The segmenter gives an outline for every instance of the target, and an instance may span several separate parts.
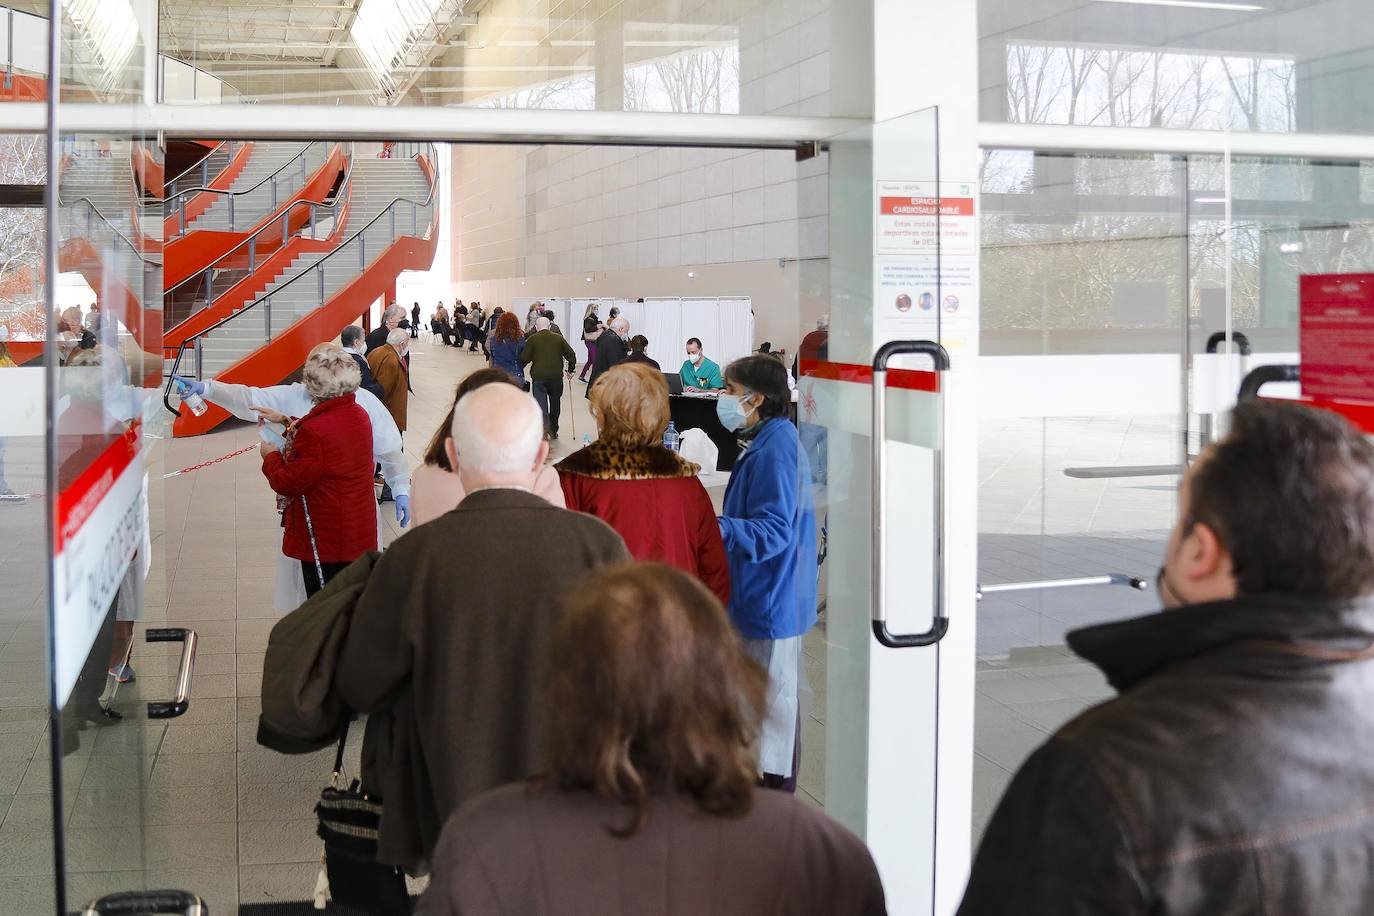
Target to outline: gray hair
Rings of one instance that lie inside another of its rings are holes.
[[[362,328],[357,325],[348,325],[343,330],[340,337],[341,343],[345,348],[354,347],[363,339],[364,335]]]
[[[611,321],[609,326],[618,333],[629,330],[630,326],[630,322],[624,316],[618,316]]]
[[[495,384],[478,388],[460,399],[455,406],[450,431],[461,468],[468,473],[499,475],[532,471],[544,436],[543,416],[537,402],[514,386]]]
[[[394,318],[398,320],[402,319],[405,314],[405,310],[394,303],[387,307],[383,314],[382,319],[383,324]]]
[[[537,330],[541,331],[549,329],[552,323],[549,318],[545,316],[541,316],[536,320],[535,325]]]
[[[395,328],[389,332],[385,342],[398,349],[402,349],[407,346],[410,338],[409,334],[406,330],[399,328]]]
[[[361,371],[353,357],[340,346],[331,342],[317,346],[311,353],[302,369],[302,381],[308,395],[316,404],[357,391],[361,381]]]

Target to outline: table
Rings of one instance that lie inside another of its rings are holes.
[[[679,434],[688,429],[702,429],[718,449],[717,471],[732,471],[739,454],[738,440],[733,432],[726,430],[719,420],[716,411],[717,398],[685,395],[670,395],[670,416]]]

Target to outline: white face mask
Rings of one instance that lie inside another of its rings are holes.
[[[703,354],[699,352],[695,353],[688,353],[688,359],[695,365],[700,365],[703,358]]]

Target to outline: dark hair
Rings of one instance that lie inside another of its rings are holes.
[[[475,371],[467,376],[456,388],[453,404],[441,424],[436,430],[425,451],[423,460],[425,464],[435,465],[446,471],[454,471],[443,444],[450,438],[455,406],[465,396],[473,391],[490,384],[505,383],[521,387],[505,370],[489,367]]]
[[[345,347],[349,347],[354,345],[364,337],[362,328],[356,325],[348,325],[342,331],[340,337],[341,344]]]
[[[634,335],[630,341],[630,346],[632,354],[641,355],[645,352],[649,343],[648,339],[643,335]]]
[[[618,307],[612,306],[608,314],[608,321],[620,315],[621,311]]]
[[[767,673],[747,656],[720,603],[698,579],[664,564],[626,564],[596,571],[568,594],[553,634],[545,666],[544,709],[549,769],[546,780],[565,790],[588,790],[633,809],[630,821],[624,829],[607,828],[616,836],[633,836],[648,819],[651,796],[672,791],[691,798],[703,813],[720,816],[741,816],[749,811],[757,778],[756,742],[766,704]]]
[[[686,342],[685,346],[689,346],[695,344],[699,350],[703,349],[702,343],[700,339],[695,337],[690,337]]]
[[[523,338],[523,331],[518,317],[512,312],[503,312],[492,334],[492,344],[517,341]]]
[[[1294,403],[1260,401],[1239,405],[1234,412],[1230,431],[1197,462],[1189,481],[1189,501],[1184,530],[1203,522],[1214,530],[1230,555],[1238,594],[1279,593],[1337,600],[1355,598],[1374,592],[1374,448],[1356,428],[1334,413]]]
[[[754,393],[762,395],[764,400],[759,409],[760,419],[786,416],[790,413],[791,399],[786,367],[778,360],[768,355],[753,355],[733,361],[725,370],[725,381],[736,383]]]

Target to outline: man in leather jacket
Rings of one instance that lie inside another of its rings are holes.
[[[1259,403],[1237,407],[1231,432],[1193,463],[1180,488],[1179,520],[1170,537],[1158,582],[1166,610],[1143,617],[1069,633],[1069,647],[1103,671],[1119,695],[1068,722],[1025,762],[1000,802],[978,852],[960,914],[1192,914],[1353,914],[1374,912],[1374,447],[1336,414],[1291,403]]]

